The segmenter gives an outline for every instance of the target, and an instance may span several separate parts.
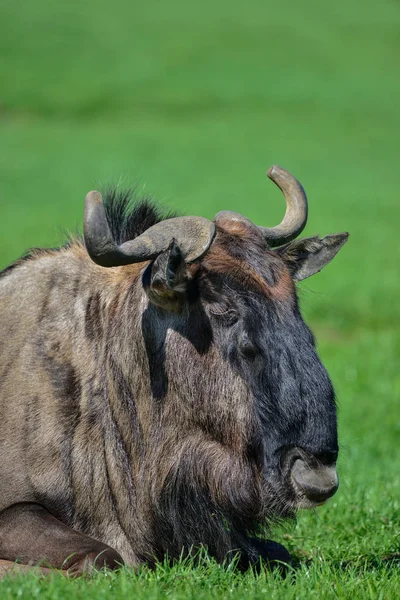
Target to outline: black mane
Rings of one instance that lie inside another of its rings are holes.
[[[103,200],[107,219],[113,238],[118,245],[126,241],[136,238],[149,228],[159,222],[176,216],[176,214],[157,205],[153,199],[149,196],[137,197],[135,189],[118,190],[115,187],[106,189],[103,195]]]
[[[136,190],[133,188],[122,190],[118,190],[114,187],[108,187],[103,194],[103,200],[108,223],[115,242],[119,245],[124,242],[137,237],[150,227],[161,221],[178,216],[174,212],[164,208],[156,203],[149,195],[140,197],[136,194]],[[0,271],[0,278],[4,277],[23,263],[29,260],[47,252],[61,250],[70,246],[72,242],[71,238],[59,248],[33,248],[28,250],[18,259]]]

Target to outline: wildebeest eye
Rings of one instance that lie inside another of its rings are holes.
[[[223,304],[215,304],[210,306],[209,310],[212,315],[223,325],[228,327],[234,325],[238,321],[239,317],[238,312],[234,309]]]

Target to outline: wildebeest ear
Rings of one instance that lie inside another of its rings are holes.
[[[179,309],[183,302],[187,287],[188,276],[185,261],[180,249],[174,239],[167,250],[163,252],[148,266],[143,275],[143,286],[151,302],[162,308],[175,311]]]
[[[300,281],[309,277],[318,272],[332,260],[347,240],[349,235],[348,233],[337,233],[339,234],[328,235],[323,238],[313,237],[296,240],[274,250],[286,263],[295,281]]]

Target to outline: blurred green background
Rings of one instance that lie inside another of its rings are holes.
[[[176,209],[212,218],[221,209],[238,210],[259,224],[271,226],[279,222],[285,209],[280,193],[265,176],[266,169],[276,162],[299,177],[309,196],[310,214],[305,235],[350,231],[350,240],[327,270],[298,286],[304,313],[318,336],[321,354],[333,378],[339,396],[342,487],[331,503],[317,514],[302,516],[293,539],[293,550],[307,547],[312,554],[317,546],[331,556],[400,553],[399,532],[400,508],[400,378],[399,240],[400,69],[400,3],[394,0],[321,2],[315,0],[270,2],[260,1],[215,0],[211,2],[99,0],[59,2],[44,0],[14,2],[1,0],[0,11],[0,267],[5,266],[29,247],[62,243],[65,230],[77,231],[82,221],[85,192],[111,182],[120,186],[134,184]],[[335,533],[326,537],[327,525]]]

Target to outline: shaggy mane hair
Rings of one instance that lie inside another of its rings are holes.
[[[178,216],[175,212],[162,208],[149,196],[137,197],[135,189],[118,190],[114,187],[106,189],[103,194],[103,200],[107,219],[113,238],[118,245],[135,238],[143,233],[152,226],[164,220]]]
[[[108,223],[115,242],[119,245],[129,240],[136,238],[158,222],[178,216],[175,212],[158,205],[149,195],[139,197],[134,188],[119,190],[115,187],[108,187],[103,192],[103,201]],[[74,236],[59,248],[32,248],[24,252],[21,257],[0,271],[0,278],[4,277],[20,265],[27,261],[47,253],[68,248],[74,241]],[[78,236],[79,240],[83,241],[83,236]]]

